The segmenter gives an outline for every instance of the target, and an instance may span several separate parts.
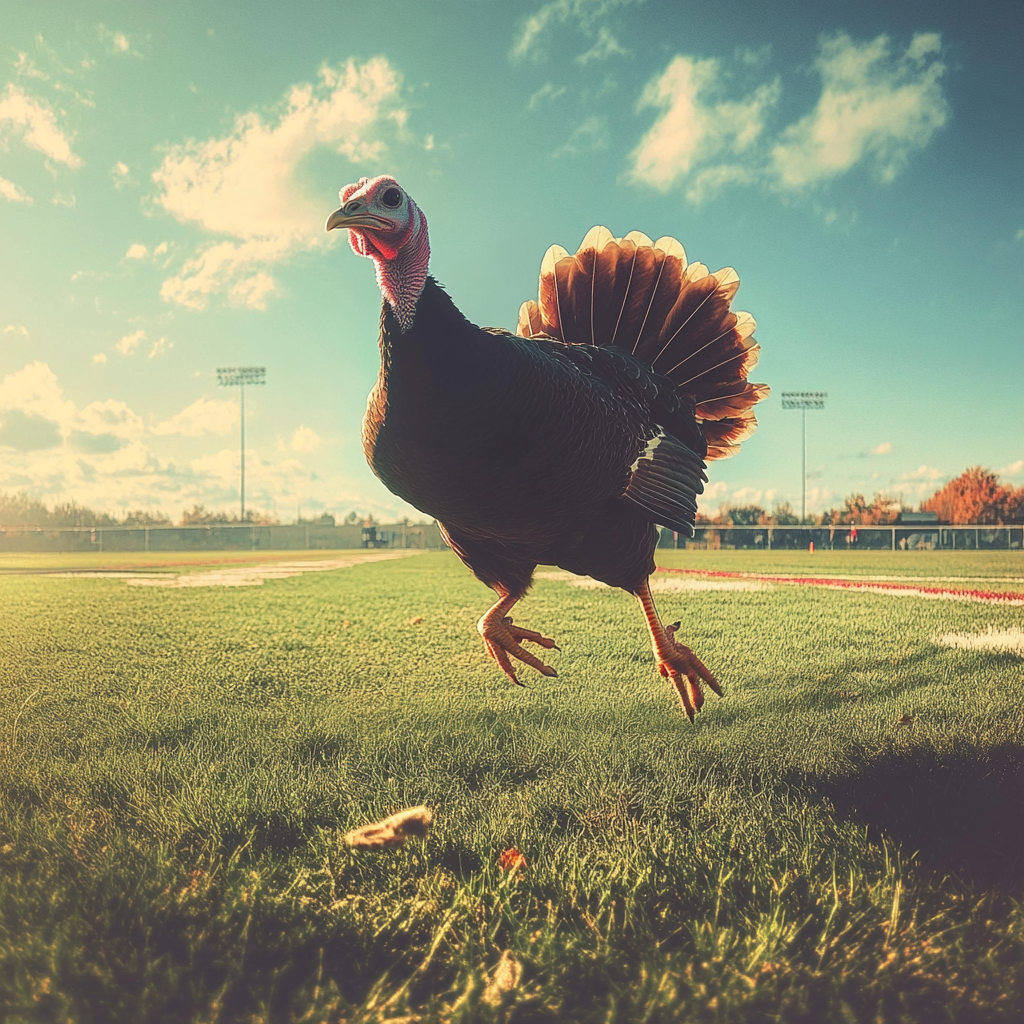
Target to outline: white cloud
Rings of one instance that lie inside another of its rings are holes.
[[[772,47],[771,43],[765,43],[756,50],[745,48],[737,48],[735,52],[736,58],[745,66],[751,68],[761,67],[770,61],[772,53]]]
[[[127,440],[138,439],[143,434],[143,420],[122,401],[113,399],[101,401],[95,401],[85,406],[78,414],[73,424],[75,428],[93,434],[110,434]]]
[[[529,57],[536,60],[546,52],[544,42],[556,25],[572,22],[587,35],[592,35],[594,27],[603,28],[599,23],[615,9],[641,0],[550,0],[522,21],[510,52],[513,61]]]
[[[57,193],[52,197],[51,201],[53,205],[66,208],[72,208],[76,206],[77,201],[74,193]]]
[[[1024,241],[1024,228],[1017,230],[1014,239],[1017,242]]]
[[[24,202],[30,204],[34,203],[32,198],[14,183],[0,176],[0,197],[11,202]]]
[[[95,364],[105,364],[107,361],[107,357],[105,353],[100,352],[96,354],[92,357],[92,362]]]
[[[113,398],[92,402],[80,410],[64,394],[58,380],[45,363],[34,362],[0,380],[0,491],[24,490],[48,503],[69,498],[91,507],[120,514],[125,507],[161,509],[174,515],[198,503],[210,508],[237,509],[238,451],[234,445],[187,460],[182,458],[182,446],[203,444],[183,439],[225,433],[237,428],[238,406],[229,400],[202,399],[147,434],[141,417],[124,402]],[[319,479],[291,451],[276,460],[265,458],[257,447],[247,448],[247,505],[293,517],[296,507],[369,511],[385,522],[405,514],[418,515],[381,489],[368,496],[344,481],[331,484]]]
[[[772,169],[781,188],[800,189],[843,173],[862,161],[872,163],[883,182],[891,180],[906,163],[911,151],[923,148],[948,117],[948,107],[939,82],[946,68],[937,58],[941,38],[935,33],[916,33],[904,55],[893,60],[888,37],[883,35],[868,43],[859,43],[842,33],[823,41],[816,65],[822,79],[822,92],[815,109],[785,130],[772,151]]]
[[[156,256],[162,255],[168,252],[169,247],[167,242],[163,241],[156,246],[153,251],[153,255]]]
[[[117,343],[115,347],[123,356],[128,356],[132,355],[146,335],[145,330],[141,329],[124,336]]]
[[[53,109],[44,101],[30,96],[14,83],[8,83],[6,90],[0,96],[0,138],[4,134],[19,133],[27,147],[42,153],[51,160],[73,168],[81,167],[81,159],[72,151],[70,138],[59,129]]]
[[[158,435],[180,435],[188,437],[198,437],[207,434],[223,435],[228,433],[237,427],[239,420],[239,407],[236,402],[225,399],[212,399],[201,397],[171,418],[151,427],[151,433]]]
[[[116,189],[121,189],[129,185],[133,185],[137,183],[131,175],[130,167],[122,161],[117,161],[111,169],[111,175]]]
[[[527,105],[528,110],[535,110],[543,100],[553,100],[558,98],[566,92],[566,86],[555,87],[550,81],[547,82],[529,98]]]
[[[110,52],[114,54],[130,53],[135,56],[142,56],[136,51],[132,50],[130,37],[123,32],[109,29],[101,23],[97,27],[97,31],[101,40],[105,42]]]
[[[613,56],[630,56],[630,51],[622,46],[606,26],[602,24],[598,31],[598,36],[594,44],[590,49],[576,58],[577,63],[585,65],[593,61],[603,60]]]
[[[729,485],[722,481],[711,481],[705,485],[704,493],[697,497],[698,508],[701,512],[706,514],[713,505],[728,494],[729,489]]]
[[[0,383],[0,411],[15,410],[37,418],[55,423],[63,430],[70,429],[76,415],[75,405],[65,398],[56,377],[45,362],[35,361],[28,364],[21,370],[8,375]]]
[[[146,245],[139,243],[133,243],[128,249],[124,258],[131,260],[139,260],[143,259],[147,256],[148,252]]]
[[[660,114],[631,156],[630,180],[664,190],[682,184],[689,201],[700,204],[728,185],[759,184],[790,192],[812,188],[859,165],[871,166],[882,181],[891,181],[914,151],[924,147],[949,116],[940,81],[946,69],[938,58],[941,41],[936,33],[916,33],[904,54],[894,56],[887,36],[863,44],[842,33],[822,40],[815,66],[823,82],[819,98],[811,111],[776,134],[768,131],[768,120],[777,108],[782,89],[778,77],[735,101],[723,97],[729,77],[717,60],[678,55],[646,86],[637,109],[657,108]],[[749,68],[760,62],[742,51],[736,60]]]
[[[25,338],[29,337],[29,330],[23,325],[7,324],[0,333],[7,334],[19,335]]]
[[[369,136],[369,130],[397,96],[401,78],[384,58],[374,58],[361,65],[351,61],[337,68],[321,67],[318,83],[293,86],[277,119],[265,119],[255,111],[237,118],[232,131],[221,139],[191,140],[171,148],[153,178],[160,190],[155,201],[181,222],[196,224],[207,231],[231,238],[203,245],[160,289],[163,299],[195,309],[205,308],[212,294],[226,294],[231,304],[262,309],[277,287],[269,268],[297,252],[324,244],[322,202],[314,202],[301,192],[295,173],[300,161],[317,148],[326,147],[357,161],[379,157],[383,143]],[[397,115],[400,128],[405,112],[392,110],[388,116]]]
[[[676,55],[663,73],[646,85],[637,109],[653,108],[662,110],[660,115],[632,155],[631,179],[665,191],[681,180],[689,179],[687,193],[692,202],[700,202],[728,183],[744,183],[752,179],[753,172],[747,160],[756,156],[756,145],[764,131],[766,114],[778,101],[781,87],[778,80],[761,86],[741,101],[717,99],[722,90],[719,62]]]
[[[173,347],[173,342],[168,342],[166,337],[162,337],[154,342],[148,354],[147,358],[151,360],[166,353]]]
[[[888,454],[892,452],[893,448],[893,444],[890,442],[883,442],[869,450],[870,454],[877,456]]]
[[[25,52],[19,52],[14,65],[15,72],[20,77],[26,77],[33,78],[44,81],[48,81],[50,76],[38,68],[32,58]]]
[[[226,294],[231,305],[247,307],[260,310],[266,309],[267,299],[277,291],[276,281],[265,267],[285,258],[295,250],[296,244],[287,239],[255,239],[244,242],[220,242],[201,247],[194,258],[187,260],[178,273],[164,281],[161,287],[161,296],[165,301],[177,303],[188,308],[199,310],[206,308],[210,294]],[[309,248],[320,240],[309,239]]]
[[[939,469],[925,465],[921,465],[916,470],[900,474],[899,481],[916,481],[921,480],[931,482],[940,479],[946,475]]]
[[[735,489],[730,498],[731,502],[737,505],[756,505],[760,503],[764,500],[764,490],[761,488],[755,488],[747,486]]]
[[[588,118],[574,130],[567,141],[552,154],[556,157],[576,155],[580,153],[597,152],[607,149],[610,144],[610,137],[605,119],[601,117],[593,116]]]
[[[314,451],[321,443],[321,437],[311,428],[301,425],[293,432],[291,439],[290,446],[295,452],[306,453]]]

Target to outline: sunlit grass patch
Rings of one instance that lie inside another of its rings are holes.
[[[1024,781],[1024,663],[1014,653],[936,645],[938,635],[1016,629],[1019,610],[770,586],[759,590],[664,590],[657,601],[727,688],[689,726],[653,664],[637,602],[620,592],[540,578],[516,618],[559,639],[558,679],[523,674],[528,690],[512,688],[484,655],[474,625],[491,597],[449,554],[432,554],[268,581],[262,587],[152,590],[109,579],[0,578],[0,1016],[9,1021],[496,1020],[1019,1020],[1021,1016]],[[434,812],[429,835],[380,852],[350,848],[345,834],[419,805]],[[1018,563],[912,555],[916,574],[1020,575]],[[674,565],[739,566],[735,553],[667,553]],[[871,570],[894,575],[906,553],[872,557]],[[774,571],[775,557],[744,556],[750,571]]]

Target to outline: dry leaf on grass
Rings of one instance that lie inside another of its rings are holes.
[[[423,616],[415,616],[410,619],[410,624],[417,625],[423,622]]]
[[[504,871],[519,871],[526,867],[527,861],[524,855],[517,848],[513,847],[502,851],[499,858],[498,864],[500,869]]]
[[[363,826],[348,833],[344,837],[349,846],[359,849],[378,850],[399,847],[410,837],[426,838],[432,819],[432,811],[424,805],[405,809],[381,821]]]
[[[523,969],[521,964],[509,950],[505,950],[494,970],[492,976],[481,997],[481,1001],[492,1006],[498,1006],[506,995],[518,986],[522,977]]]

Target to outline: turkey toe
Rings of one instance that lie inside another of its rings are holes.
[[[545,676],[550,677],[557,677],[557,670],[546,664],[521,645],[520,640],[532,642],[548,649],[555,648],[554,641],[534,631],[515,626],[510,618],[506,617],[499,618],[485,615],[478,624],[478,629],[484,640],[487,652],[495,660],[510,679],[516,684],[521,686],[510,660],[510,656],[533,668]]]

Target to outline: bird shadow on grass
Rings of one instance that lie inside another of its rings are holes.
[[[968,889],[994,891],[1017,897],[1024,892],[1024,747],[1011,742],[982,747],[958,742],[940,747],[921,739],[870,754],[855,755],[843,776],[805,777],[802,782],[833,805],[841,816],[867,825],[869,839],[895,843],[927,873],[953,879]]]

